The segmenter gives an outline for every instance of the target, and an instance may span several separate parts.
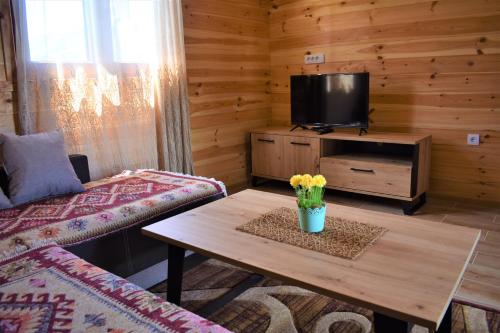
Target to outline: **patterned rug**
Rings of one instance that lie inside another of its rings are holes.
[[[85,241],[96,238],[154,217],[173,209],[213,196],[225,193],[224,185],[220,182],[210,179],[173,173],[148,170],[139,170],[135,172],[125,172],[120,175],[85,184],[86,191],[78,194],[72,194],[45,199],[8,209],[0,210],[0,254],[21,247],[35,246],[45,242],[53,241],[60,245],[72,245]]]
[[[257,333],[261,332],[276,333],[280,332],[349,333],[368,333],[373,332],[372,322],[373,316],[371,311],[354,306],[296,287],[284,285],[279,281],[265,278],[255,286],[248,289],[242,294],[207,317],[209,319],[234,332]],[[251,276],[251,272],[211,259],[185,273],[183,285],[182,306],[195,313],[210,302],[219,298],[236,287],[243,281]],[[454,303],[453,310],[453,333],[500,333],[500,314]],[[166,283],[162,283],[149,290],[162,297],[166,297]],[[411,333],[425,333],[429,330],[418,326],[414,326]]]

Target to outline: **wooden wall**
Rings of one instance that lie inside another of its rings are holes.
[[[184,23],[192,133],[192,147],[196,174],[217,178],[225,182],[229,188],[238,188],[247,184],[249,171],[249,133],[252,128],[267,126],[270,121],[271,112],[268,7],[261,4],[259,0],[183,0]]]
[[[270,24],[272,80],[272,123],[286,125],[290,123],[289,78],[290,74],[367,71],[371,74],[371,103],[370,126],[374,129],[391,131],[428,133],[433,135],[431,193],[495,201],[500,201],[500,1],[472,0],[274,0],[271,7]],[[327,63],[320,65],[303,65],[304,55],[309,53],[325,53]],[[466,146],[466,133],[480,133],[482,144],[478,147]]]
[[[368,71],[372,74],[371,127],[375,129],[432,134],[434,141],[432,159],[431,192],[461,197],[500,201],[500,1],[473,0],[182,0],[184,8],[184,24],[191,110],[193,154],[196,173],[221,179],[231,188],[246,184],[249,171],[249,130],[270,124],[289,124],[290,111],[288,87],[288,78],[290,74],[347,71]],[[14,131],[16,127],[13,78],[13,52],[8,1],[0,1],[1,50],[0,55],[0,131]],[[308,53],[326,53],[327,63],[322,65],[303,65],[303,56]],[[466,146],[466,133],[480,133],[482,144],[478,147]]]
[[[8,1],[0,1],[0,83],[0,132],[15,132],[16,127],[15,124],[14,91],[14,84],[13,79],[15,74],[14,71],[14,65],[13,44],[11,23],[9,3]]]

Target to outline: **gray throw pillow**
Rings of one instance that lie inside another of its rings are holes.
[[[0,188],[0,209],[12,208],[12,205],[10,201],[7,197]]]
[[[85,191],[72,166],[65,148],[63,134],[57,130],[52,132],[21,136],[6,134],[0,135],[0,141],[3,145],[3,154],[4,166],[9,179],[9,193],[12,204],[16,205],[40,199],[44,197]]]

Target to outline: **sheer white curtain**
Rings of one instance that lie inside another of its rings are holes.
[[[18,88],[20,124],[24,134],[46,131],[58,128],[63,130],[69,150],[73,153],[82,153],[89,156],[92,178],[98,178],[116,173],[124,169],[147,168],[158,168],[181,172],[192,173],[189,115],[181,8],[180,0],[18,0],[12,2],[16,32],[16,60],[18,75]]]

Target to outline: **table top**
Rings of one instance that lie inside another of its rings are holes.
[[[424,140],[431,138],[431,135],[414,133],[381,132],[370,129],[367,134],[359,135],[358,129],[339,129],[334,132],[320,135],[316,132],[309,130],[304,130],[299,128],[291,131],[292,126],[286,127],[268,127],[253,129],[251,133],[277,135],[287,136],[316,138],[326,140],[328,139],[356,141],[373,142],[404,144],[414,145]]]
[[[316,292],[402,320],[414,323],[435,330],[439,325],[464,273],[467,264],[480,237],[480,230],[441,223],[424,221],[415,218],[371,211],[334,204],[327,204],[327,215],[340,217],[381,226],[389,230],[372,246],[356,260],[344,259],[281,243],[238,231],[234,228],[277,207],[297,208],[294,197],[253,190],[246,190],[230,196],[145,227],[143,233],[154,238],[272,277]]]

